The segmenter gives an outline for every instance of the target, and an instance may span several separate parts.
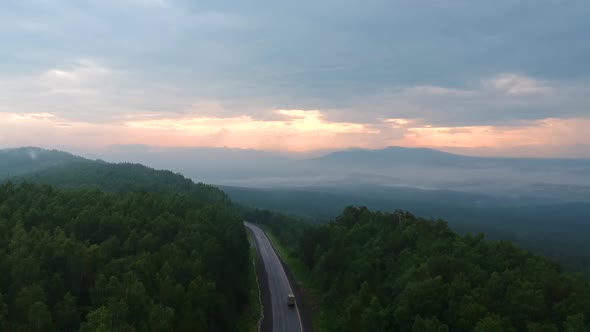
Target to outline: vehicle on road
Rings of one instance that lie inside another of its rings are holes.
[[[293,294],[289,294],[287,297],[287,305],[290,307],[295,306],[295,296]]]

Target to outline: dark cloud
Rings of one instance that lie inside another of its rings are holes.
[[[121,121],[132,114],[166,114],[171,117],[196,113],[207,116],[249,115],[257,119],[277,119],[272,109],[321,109],[327,119],[376,123],[385,118],[421,118],[426,123],[453,125],[506,123],[549,117],[588,116],[585,86],[590,79],[590,48],[585,31],[590,31],[590,3],[583,0],[568,1],[567,5],[553,0],[446,1],[374,0],[360,1],[342,0],[282,2],[266,1],[115,0],[75,2],[67,1],[12,0],[4,4],[0,17],[0,73],[0,81],[11,81],[20,76],[28,76],[30,91],[20,87],[4,94],[30,99],[46,92],[30,82],[49,69],[69,70],[81,59],[93,59],[114,74],[99,83],[77,82],[95,95],[72,98],[71,93],[83,90],[72,88],[61,97],[52,97],[37,104],[12,105],[28,110],[47,107],[54,113],[77,120],[100,121]],[[518,97],[492,93],[481,86],[481,81],[494,78],[503,73],[514,73],[556,85],[558,94]],[[476,92],[472,95],[434,95],[426,91],[414,91],[412,87],[437,87]],[[193,106],[201,100],[221,102],[223,108],[195,110]]]

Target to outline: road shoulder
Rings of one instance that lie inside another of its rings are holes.
[[[276,248],[272,237],[269,237],[265,230],[264,233],[268,238],[274,251],[277,256],[286,274],[297,301],[297,307],[299,311],[301,324],[303,331],[308,332],[313,332],[312,316],[312,312],[311,307],[303,290],[300,284],[297,282],[285,261]]]
[[[256,271],[258,278],[258,284],[260,292],[260,296],[262,304],[262,320],[260,326],[260,332],[272,332],[273,323],[272,320],[272,309],[270,293],[270,288],[268,282],[268,278],[263,260],[259,251],[260,250],[257,242],[255,242],[256,248]],[[250,229],[246,228],[249,233],[255,238]]]

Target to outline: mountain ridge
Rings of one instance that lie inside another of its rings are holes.
[[[91,159],[100,159],[109,162],[125,162],[138,163],[157,169],[167,169],[184,175],[198,181],[220,185],[247,187],[283,187],[320,186],[341,187],[365,185],[393,186],[487,193],[512,196],[540,196],[552,198],[577,200],[590,190],[590,159],[549,159],[478,157],[467,156],[426,148],[389,147],[384,149],[351,149],[327,153],[317,157],[287,156],[269,151],[217,148],[151,148],[143,146],[117,146],[114,152],[103,151],[99,154],[85,155]],[[17,166],[0,168],[0,176],[17,175],[72,161],[72,154],[64,154],[52,163],[34,163],[35,167],[27,169]],[[27,148],[21,148],[21,160],[27,163],[31,160]],[[58,151],[51,151],[55,155],[60,156]],[[0,167],[2,164],[2,156],[0,152]]]
[[[63,165],[71,162],[88,160],[84,158],[68,152],[54,149],[50,150],[37,147],[29,146],[25,147],[0,149],[0,179],[24,174],[48,168],[54,166]]]

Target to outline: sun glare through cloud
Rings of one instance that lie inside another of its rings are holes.
[[[590,138],[580,126],[589,120],[590,86],[585,63],[575,60],[584,58],[583,42],[570,44],[568,56],[557,52],[560,48],[529,42],[549,31],[543,26],[529,32],[515,21],[506,22],[499,6],[485,5],[486,10],[468,3],[423,12],[425,35],[413,28],[406,14],[422,9],[419,4],[402,3],[370,14],[369,8],[349,3],[336,16],[323,4],[314,9],[316,17],[296,15],[297,9],[277,12],[275,6],[230,8],[222,4],[193,4],[179,0],[96,1],[84,6],[57,1],[41,2],[36,11],[15,5],[7,5],[5,12],[13,16],[0,24],[6,45],[0,66],[0,145],[5,147],[33,143],[24,130],[14,130],[15,122],[45,137],[40,144],[62,144],[66,137],[79,147],[134,143],[188,146],[224,146],[292,151],[354,147],[378,148],[394,144],[406,146],[493,148],[507,149],[520,145],[548,146],[563,145],[589,144]],[[346,35],[327,27],[330,16],[368,27]],[[444,35],[434,18],[449,14],[449,9],[463,25],[449,24]],[[485,25],[468,22],[501,22],[504,27],[491,36]],[[469,42],[457,47],[450,35]],[[407,31],[406,35],[380,33],[384,31]],[[536,54],[535,61],[521,54]],[[562,65],[552,60],[563,55]],[[573,13],[570,20],[584,20]],[[539,5],[538,15],[547,15]],[[440,46],[431,40],[446,40]],[[315,50],[303,57],[303,50]],[[85,43],[91,35],[95,43]],[[504,48],[515,50],[505,55]]]

